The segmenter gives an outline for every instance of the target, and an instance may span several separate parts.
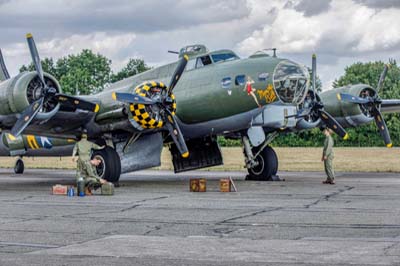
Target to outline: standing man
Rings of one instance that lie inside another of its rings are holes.
[[[98,177],[96,171],[95,167],[99,165],[101,161],[95,158],[91,159],[93,149],[97,149],[96,150],[104,148],[94,143],[87,140],[87,134],[86,130],[84,130],[81,137],[81,140],[75,144],[72,156],[73,156],[72,160],[73,162],[77,161],[77,178],[83,177],[85,181],[85,186],[87,194],[91,195],[91,190],[99,187],[103,184],[107,182],[107,181]]]
[[[335,184],[335,177],[333,167],[334,152],[333,151],[334,142],[332,136],[332,130],[326,127],[323,131],[325,138],[323,152],[321,161],[325,162],[324,163],[325,172],[327,176],[327,179],[322,183],[325,184]]]

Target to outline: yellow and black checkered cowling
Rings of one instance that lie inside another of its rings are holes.
[[[152,109],[151,105],[137,104],[130,104],[130,110],[132,114],[133,118],[139,125],[145,129],[149,129],[160,128],[164,125],[164,123],[160,115],[156,116]],[[150,98],[156,94],[160,94],[168,88],[161,82],[157,82],[151,81],[153,82],[146,82],[140,85],[135,88],[135,94],[139,94],[137,95]],[[168,96],[172,99],[172,103],[167,106],[170,112],[174,115],[176,110],[176,102],[175,97],[172,93]]]

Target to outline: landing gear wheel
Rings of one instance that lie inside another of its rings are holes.
[[[121,172],[121,162],[118,153],[112,148],[107,146],[106,148],[99,150],[95,150],[93,153],[92,158],[100,159],[101,163],[97,166],[96,165],[96,170],[99,177],[104,179],[108,181],[108,182],[117,183],[119,180]]]
[[[22,159],[20,158],[18,158],[15,164],[14,169],[14,173],[17,174],[22,174],[24,171],[24,163]]]
[[[272,176],[276,175],[278,168],[278,159],[276,154],[274,150],[269,146],[267,146],[255,159],[258,163],[258,165],[252,168],[248,169],[249,174],[247,179],[249,180],[270,181],[272,180]],[[253,152],[254,154],[258,152],[258,148],[253,148]]]

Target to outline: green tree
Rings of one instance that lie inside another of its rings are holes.
[[[322,83],[319,76],[317,74],[316,76],[316,90],[317,92],[321,92],[322,90]],[[312,73],[312,69],[308,67],[307,67],[310,77],[310,89],[312,89],[313,85]]]
[[[152,68],[146,65],[143,59],[133,59],[131,58],[125,67],[117,73],[112,75],[111,80],[113,82],[119,81],[142,72],[144,72]]]
[[[96,93],[103,90],[111,81],[111,77],[112,73],[111,68],[111,60],[108,59],[100,54],[95,54],[90,50],[86,49],[76,55],[68,55],[57,60],[55,65],[52,58],[45,58],[42,62],[42,67],[44,71],[50,73],[59,81],[64,93],[71,94],[82,94],[84,95]],[[20,72],[27,71],[34,71],[35,69],[32,62],[28,67],[24,65],[20,68]]]
[[[95,54],[90,50],[86,49],[77,55],[69,55],[58,60],[56,66],[58,74],[60,78],[59,80],[65,93],[76,94],[93,94],[102,91],[111,79],[111,60],[99,54]]]
[[[58,79],[58,75],[56,67],[54,62],[52,58],[46,58],[42,60],[41,61],[43,71],[49,73]],[[30,63],[28,66],[24,65],[19,69],[20,72],[31,71],[35,71],[35,68],[33,63]]]

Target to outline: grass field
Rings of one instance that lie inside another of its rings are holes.
[[[373,172],[400,172],[400,148],[394,148],[390,149],[384,148],[334,148],[335,156],[334,163],[336,171]],[[320,160],[321,156],[322,148],[275,148],[279,159],[279,170],[284,171],[323,171],[323,165]],[[33,158],[24,158],[26,168],[74,169],[76,165],[72,162],[70,157],[49,157],[41,158],[37,157]],[[241,170],[245,171],[243,154],[241,148],[222,148],[224,165],[210,168],[207,169],[218,170]],[[160,169],[172,169],[172,165],[168,149],[164,149],[162,156],[162,164]],[[16,158],[8,157],[0,157],[0,168],[7,168],[13,167]]]

